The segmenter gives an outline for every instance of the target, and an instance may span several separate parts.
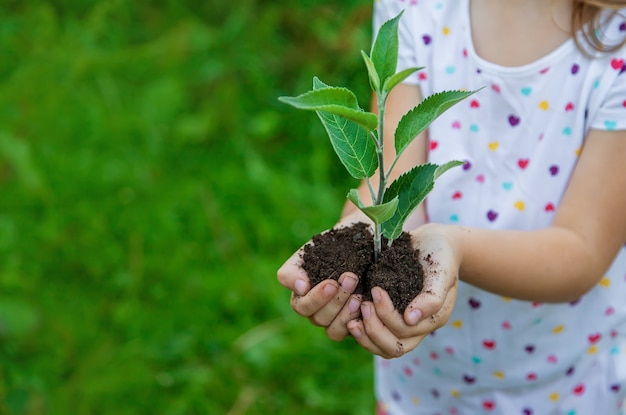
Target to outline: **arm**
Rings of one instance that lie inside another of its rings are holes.
[[[340,340],[348,336],[347,322],[359,317],[361,299],[352,294],[359,276],[349,273],[343,274],[338,281],[326,280],[311,289],[306,272],[300,267],[301,261],[298,251],[278,270],[277,276],[280,283],[292,291],[291,306],[298,314],[308,317],[313,324],[326,328],[327,335],[333,340]],[[388,98],[385,118],[384,149],[385,165],[389,166],[395,156],[394,141],[394,131],[401,117],[422,100],[418,86],[403,84],[396,86]],[[392,180],[426,159],[426,134],[422,133],[405,151],[396,165],[391,175]],[[368,218],[350,202],[346,202],[341,218],[337,225],[341,226],[360,221],[369,222]],[[371,203],[371,196],[367,185],[364,181],[359,188],[360,196],[365,204]],[[415,226],[425,222],[425,213],[421,207],[412,218]],[[371,180],[376,190],[379,181],[376,174]],[[373,111],[377,110],[373,98]]]
[[[588,137],[579,161],[552,225],[548,228],[530,232],[496,231],[456,227],[440,228],[441,232],[448,235],[458,257],[461,279],[473,285],[497,294],[525,300],[552,302],[564,302],[576,299],[588,291],[599,281],[626,240],[626,175],[624,169],[626,165],[626,132],[613,132],[591,131]]]
[[[395,310],[387,294],[381,290],[375,294],[373,304],[363,304],[362,321],[353,320],[349,324],[349,330],[361,345],[373,353],[388,357],[399,356],[416,347],[427,334],[444,325],[451,314],[459,279],[493,293],[518,299],[545,302],[563,302],[575,300],[592,288],[601,278],[626,240],[626,139],[626,131],[613,132],[591,131],[562,202],[550,227],[534,231],[511,231],[470,228],[451,225],[429,224],[412,231],[415,245],[420,249],[421,259],[431,254],[431,266],[426,267],[425,289],[409,306],[403,317]]]

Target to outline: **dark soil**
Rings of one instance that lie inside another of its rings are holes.
[[[364,300],[371,300],[371,289],[376,286],[380,287],[387,291],[397,311],[403,312],[410,303],[422,289],[423,283],[423,270],[418,260],[419,252],[412,247],[409,233],[403,233],[389,248],[384,240],[382,252],[378,262],[374,263],[373,235],[368,225],[364,223],[358,223],[349,227],[335,228],[317,235],[304,247],[302,268],[308,273],[312,287],[329,278],[337,280],[345,272],[350,271],[359,276],[359,283],[354,293],[361,294]]]

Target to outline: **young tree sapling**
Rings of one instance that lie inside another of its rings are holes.
[[[439,165],[428,163],[418,165],[389,184],[389,176],[400,156],[417,135],[428,127],[435,119],[452,106],[476,92],[456,90],[437,93],[428,97],[402,117],[394,134],[395,158],[389,167],[384,165],[383,152],[384,123],[386,102],[391,90],[422,67],[409,68],[396,73],[399,46],[398,27],[402,12],[381,26],[373,44],[370,55],[361,51],[367,69],[370,85],[377,98],[378,115],[361,109],[353,92],[346,88],[329,86],[314,76],[312,90],[295,97],[279,97],[280,101],[299,109],[315,111],[320,119],[330,139],[334,150],[350,175],[357,179],[363,179],[367,182],[373,203],[367,207],[363,204],[356,189],[351,189],[346,197],[374,222],[374,258],[376,262],[381,254],[383,236],[387,238],[389,245],[402,233],[404,223],[415,209],[433,189],[435,180],[450,168],[464,164],[455,160]],[[370,179],[379,170],[379,183],[376,191]]]

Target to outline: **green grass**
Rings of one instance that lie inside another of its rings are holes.
[[[313,74],[330,84],[350,86],[367,106],[368,86],[359,51],[369,48],[371,3],[361,0],[339,3],[323,0],[293,2],[281,1],[54,1],[5,1],[0,7],[0,272],[0,414],[371,414],[373,410],[371,357],[351,341],[336,343],[289,309],[289,293],[276,282],[275,270],[302,242],[335,222],[351,182],[338,163],[315,115],[297,112],[277,102],[277,96],[297,94],[309,88]]]

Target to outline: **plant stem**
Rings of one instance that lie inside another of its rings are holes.
[[[378,223],[376,223],[374,227],[374,263],[378,262],[379,259],[382,252],[382,225]]]
[[[384,166],[384,123],[385,109],[387,94],[381,93],[378,97],[378,139],[376,149],[378,158],[379,172],[379,182],[378,195],[373,201],[375,205],[379,205],[383,203],[385,192],[387,177]],[[380,257],[382,250],[382,226],[380,223],[376,223],[374,229],[374,259],[376,263]]]

